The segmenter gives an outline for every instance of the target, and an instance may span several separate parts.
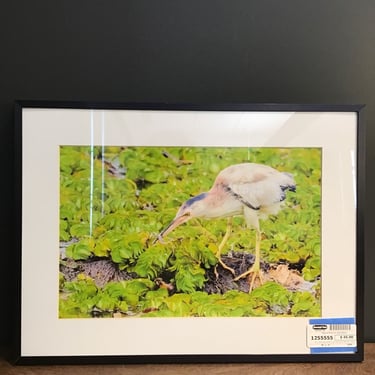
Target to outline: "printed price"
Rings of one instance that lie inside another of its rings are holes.
[[[355,348],[357,344],[356,341],[356,326],[355,322],[349,319],[334,319],[336,318],[327,319],[321,318],[323,319],[310,319],[307,329],[307,346],[312,349],[317,349],[321,348],[324,350],[331,348],[332,350],[344,348]]]

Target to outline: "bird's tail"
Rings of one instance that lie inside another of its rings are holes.
[[[280,186],[281,189],[283,194],[282,195],[282,200],[285,199],[285,192],[287,191],[296,192],[296,184],[294,180],[293,175],[287,172],[283,172],[284,175],[288,177],[289,177],[289,181],[287,181],[287,184],[284,184]]]

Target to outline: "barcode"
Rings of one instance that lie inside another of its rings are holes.
[[[330,330],[337,331],[347,331],[351,330],[351,325],[349,324],[330,324],[329,327]]]

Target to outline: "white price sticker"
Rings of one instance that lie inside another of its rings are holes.
[[[357,329],[354,318],[331,318],[327,319],[310,319],[307,329],[307,346],[311,349],[312,353],[333,352],[337,351],[340,352],[351,352],[356,351],[357,341]]]

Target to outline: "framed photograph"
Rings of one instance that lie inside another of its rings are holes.
[[[361,361],[363,357],[363,260],[364,148],[363,105],[316,105],[246,104],[210,105],[38,102],[22,101],[16,103],[16,245],[18,292],[15,362],[22,363],[272,362]]]

